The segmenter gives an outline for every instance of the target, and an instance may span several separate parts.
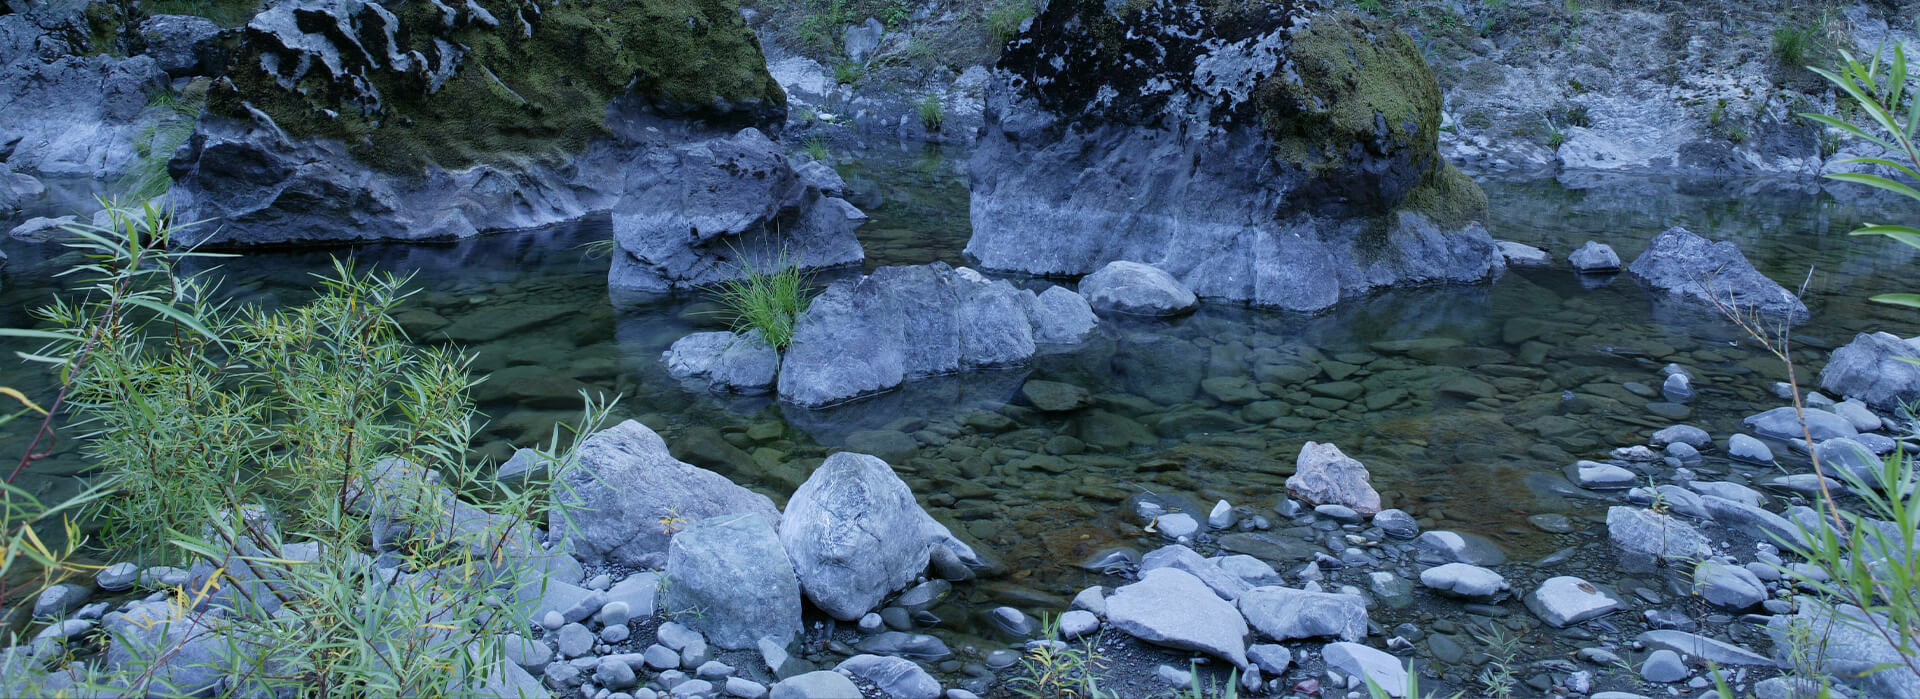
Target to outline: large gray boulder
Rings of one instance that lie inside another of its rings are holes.
[[[1366,637],[1369,621],[1364,600],[1352,595],[1307,591],[1275,586],[1252,588],[1238,600],[1239,609],[1246,619],[1263,637],[1278,641],[1323,637],[1332,637],[1355,642]]]
[[[1107,600],[1108,621],[1115,628],[1143,641],[1178,649],[1204,653],[1227,660],[1242,668],[1247,666],[1245,642],[1248,630],[1246,621],[1232,604],[1217,597],[1203,582],[1186,572],[1171,568],[1160,568],[1143,573],[1138,582],[1120,587]]]
[[[1044,308],[1036,315],[1032,310],[1043,305],[1033,292],[1016,288],[1004,280],[990,281],[971,270],[937,264],[881,268],[868,275],[836,281],[814,299],[798,320],[792,342],[785,352],[778,384],[780,398],[802,407],[820,408],[892,389],[909,380],[977,369],[1017,366],[1028,362],[1035,353],[1040,334],[1056,340],[1085,337],[1084,320],[1054,322]],[[1049,323],[1042,331],[1035,318]]]
[[[21,14],[0,16],[8,26],[1,31],[30,38],[32,48],[0,57],[0,144],[10,144],[6,160],[14,172],[96,178],[113,182],[138,166],[143,133],[151,139],[153,127],[173,116],[168,108],[148,106],[149,96],[167,88],[167,73],[147,55],[121,59],[105,55],[83,55],[85,47],[69,45],[63,34],[47,32]]]
[[[1673,227],[1655,237],[1647,249],[1628,266],[1629,272],[1653,289],[1688,300],[1709,311],[1718,312],[1716,304],[1731,312],[1799,324],[1808,319],[1808,309],[1794,294],[1756,270],[1734,243],[1710,241],[1683,228]]]
[[[911,491],[886,462],[869,455],[841,452],[831,455],[792,495],[778,533],[809,600],[826,613],[841,620],[855,620],[878,605],[888,593],[904,587],[927,569],[932,548],[941,545],[945,531],[916,502]]]
[[[152,15],[142,21],[138,29],[138,36],[144,44],[144,55],[151,57],[169,76],[176,77],[207,74],[224,68],[225,56],[219,41],[223,31],[217,24],[207,18],[188,15]]]
[[[1197,295],[1311,312],[1378,288],[1486,279],[1504,267],[1492,238],[1476,222],[1486,203],[1476,184],[1438,157],[1440,91],[1412,39],[1373,20],[1296,3],[1215,3],[1181,0],[1120,6],[1101,0],[1049,2],[1002,54],[989,79],[982,133],[970,164],[972,237],[965,250],[986,268],[1040,275],[1084,276],[1120,259],[1159,267]]]
[[[1904,404],[1920,402],[1920,363],[1920,347],[1889,333],[1858,334],[1850,343],[1834,351],[1820,375],[1820,384],[1825,390],[1847,397],[1857,399],[1882,410],[1897,410]]]
[[[779,512],[768,497],[744,489],[718,474],[675,460],[659,435],[640,423],[630,420],[590,436],[578,449],[578,463],[553,484],[556,508],[548,515],[549,536],[566,542],[580,559],[591,562],[603,561],[632,567],[657,568],[667,563],[668,544],[679,525],[725,514],[760,513],[770,522],[779,522]]]
[[[802,176],[785,154],[785,149],[757,130],[747,128],[728,138],[697,142],[645,154],[630,167],[620,198],[613,208],[614,237],[618,245],[608,283],[615,289],[637,291],[683,289],[792,265],[807,269],[850,266],[865,260],[854,232],[868,217],[845,200],[821,191],[818,180]]]
[[[1296,461],[1296,473],[1286,479],[1286,485],[1288,492],[1313,505],[1334,504],[1348,507],[1363,515],[1377,514],[1382,508],[1381,498],[1370,484],[1370,474],[1362,463],[1345,455],[1332,443],[1318,443],[1310,441],[1303,445]]]
[[[184,606],[163,600],[159,601],[137,601],[104,617],[101,625],[109,640],[105,660],[106,668],[129,677],[145,677],[144,693],[156,696],[200,696],[223,688],[241,694],[260,692],[265,688],[227,685],[237,679],[286,669],[283,660],[259,657],[267,645],[210,615],[184,611]],[[269,664],[266,668],[255,667],[262,659]]]
[[[719,516],[695,522],[671,538],[665,571],[665,611],[703,634],[717,646],[734,650],[756,648],[760,639],[767,638],[783,647],[801,633],[801,598],[799,581],[768,518],[754,512]]]

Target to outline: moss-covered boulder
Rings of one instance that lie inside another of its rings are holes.
[[[644,152],[752,126],[773,127],[785,122],[785,94],[766,72],[759,45],[732,0],[486,0],[447,1],[280,0],[254,15],[239,32],[224,79],[213,86],[201,127],[171,162],[175,201],[192,215],[222,218],[226,227],[208,232],[219,243],[457,237],[487,230],[538,225],[610,208],[624,182],[623,167]]]
[[[1083,275],[1117,259],[1155,264],[1203,295],[1314,312],[1368,290],[1399,284],[1478,280],[1495,273],[1501,264],[1489,235],[1475,222],[1485,214],[1486,198],[1477,185],[1438,156],[1441,92],[1413,40],[1389,26],[1312,2],[1157,0],[1055,0],[1008,47],[994,70],[983,137],[972,161],[972,238],[967,251],[988,268],[1052,275]]]

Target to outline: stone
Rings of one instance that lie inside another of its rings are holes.
[[[1406,668],[1397,658],[1384,652],[1358,643],[1342,641],[1328,644],[1322,650],[1322,656],[1329,668],[1336,669],[1350,676],[1365,678],[1391,696],[1400,699],[1405,697],[1408,681]]]
[[[1686,656],[1699,658],[1724,665],[1763,666],[1773,665],[1772,661],[1747,649],[1722,641],[1679,630],[1657,629],[1644,632],[1635,637],[1635,641],[1649,647],[1668,649]]]
[[[623,689],[636,686],[637,680],[634,669],[626,663],[616,659],[604,658],[595,666],[594,681],[603,686],[614,689]]]
[[[1264,673],[1277,677],[1284,676],[1287,670],[1292,665],[1292,653],[1287,647],[1276,644],[1254,644],[1249,646],[1248,653],[1250,661],[1259,667]]]
[[[1632,570],[1644,570],[1656,560],[1698,560],[1712,553],[1709,542],[1690,525],[1671,516],[1633,507],[1614,506],[1608,509],[1607,527],[1615,548],[1628,557],[1622,562]]]
[[[1414,42],[1382,22],[1303,5],[1222,5],[1180,0],[1117,15],[1101,0],[1048,3],[1032,20],[1032,29],[1000,56],[989,77],[981,132],[969,166],[971,238],[965,252],[986,268],[1042,276],[1089,275],[1116,261],[1156,266],[1198,296],[1311,312],[1383,287],[1480,281],[1505,268],[1493,240],[1475,221],[1485,214],[1484,193],[1433,152],[1432,123],[1439,123],[1440,93]],[[1351,47],[1357,59],[1303,78],[1289,67],[1313,60],[1311,47]],[[1288,127],[1307,113],[1319,115],[1308,132]],[[1315,153],[1347,154],[1323,163]]]
[[[1015,639],[1022,639],[1032,636],[1034,632],[1033,620],[1020,610],[1006,606],[1000,606],[987,611],[986,617],[990,625],[999,632]]]
[[[1796,631],[1821,639],[1825,651],[1814,661],[1819,669],[1837,678],[1849,680],[1869,697],[1905,697],[1920,696],[1920,676],[1896,670],[1875,671],[1877,667],[1902,666],[1905,660],[1900,650],[1886,641],[1874,628],[1875,623],[1885,628],[1888,623],[1885,619],[1868,619],[1865,611],[1850,605],[1829,605],[1804,596],[1796,600],[1797,611],[1790,615],[1776,615],[1766,623],[1766,631],[1778,660],[1784,666],[1789,666]]]
[[[780,515],[768,498],[734,484],[721,475],[673,459],[663,439],[646,426],[630,420],[590,436],[579,446],[577,466],[567,471],[554,486],[556,507],[548,516],[548,529],[584,561],[605,561],[638,568],[664,567],[672,528],[663,526],[662,522],[689,522],[730,513],[756,513],[777,524]]]
[[[890,699],[938,699],[942,692],[940,683],[917,664],[903,658],[864,654],[851,657],[836,666],[836,670],[873,683]]]
[[[1710,241],[1683,228],[1673,227],[1654,237],[1649,246],[1629,267],[1629,272],[1647,286],[1673,297],[1680,298],[1717,315],[1721,306],[1742,316],[1755,315],[1796,324],[1809,318],[1807,307],[1794,294],[1755,269],[1734,243]]]
[[[1078,639],[1096,633],[1100,627],[1100,619],[1092,612],[1075,608],[1064,613],[1059,617],[1058,626],[1061,636],[1067,639]]]
[[[1607,590],[1577,577],[1569,576],[1557,576],[1547,580],[1525,598],[1527,608],[1547,623],[1559,629],[1612,613],[1621,607],[1621,601]]]
[[[1711,560],[1701,561],[1695,568],[1693,575],[1693,589],[1696,594],[1713,604],[1729,611],[1744,611],[1757,606],[1768,598],[1766,587],[1755,575],[1744,567]]]
[[[1114,628],[1146,642],[1178,649],[1204,653],[1232,662],[1237,667],[1246,667],[1245,638],[1248,632],[1247,623],[1233,605],[1215,596],[1200,579],[1178,569],[1162,568],[1143,573],[1139,581],[1119,588],[1107,599],[1108,621]]]
[[[1200,531],[1200,523],[1192,515],[1185,513],[1174,513],[1157,517],[1154,522],[1156,528],[1162,535],[1168,539],[1177,541],[1189,539]]]
[[[781,358],[779,351],[768,344],[760,330],[755,329],[733,335],[729,344],[711,363],[708,374],[710,388],[715,391],[753,395],[766,393],[774,386],[779,370]]]
[[[1873,451],[1855,438],[1837,437],[1819,442],[1812,451],[1824,469],[1831,473],[1847,473],[1865,483],[1878,487],[1885,462],[1874,455]]]
[[[1567,468],[1569,479],[1581,487],[1594,490],[1617,490],[1632,487],[1639,477],[1632,471],[1612,464],[1583,460]]]
[[[1589,240],[1569,255],[1568,260],[1576,271],[1584,273],[1601,273],[1618,271],[1621,267],[1620,258],[1609,245]]]
[[[1850,422],[1861,433],[1877,431],[1882,428],[1883,424],[1881,418],[1873,413],[1869,406],[1857,399],[1849,398],[1833,405],[1831,411]]]
[[[647,666],[656,670],[666,670],[678,667],[681,660],[679,653],[663,645],[656,644],[648,647],[643,654],[643,661]]]
[[[145,55],[153,58],[158,67],[172,77],[208,74],[222,69],[225,57],[218,41],[223,30],[211,20],[189,15],[151,15],[140,23],[138,32],[146,47]]]
[[[1655,432],[1651,437],[1650,444],[1656,448],[1663,447],[1676,443],[1682,443],[1697,448],[1703,448],[1711,444],[1711,437],[1702,429],[1688,425],[1674,425]]]
[[[1170,568],[1181,570],[1201,580],[1216,595],[1230,603],[1251,588],[1243,579],[1224,570],[1216,563],[1203,557],[1188,547],[1176,544],[1160,548],[1144,556],[1139,566],[1139,572],[1144,573],[1153,569]]]
[[[1773,409],[1747,418],[1743,422],[1759,436],[1784,441],[1804,439],[1809,432],[1815,442],[1844,437],[1850,438],[1859,434],[1850,422],[1828,411],[1810,407],[1803,410],[1806,420],[1804,433],[1798,411],[1790,406]]]
[[[724,331],[691,333],[675,341],[661,356],[669,374],[676,378],[704,377],[710,373],[713,363],[733,341],[735,333]]]
[[[1381,511],[1381,499],[1370,483],[1370,475],[1364,465],[1342,453],[1335,444],[1308,441],[1303,446],[1296,460],[1296,472],[1285,481],[1289,493],[1311,504],[1337,504],[1349,507],[1363,515],[1374,515]]]
[[[96,574],[95,583],[100,589],[111,592],[122,591],[131,589],[137,581],[140,572],[138,567],[133,563],[123,562],[106,567]]]
[[[652,616],[656,610],[659,584],[658,574],[650,572],[640,572],[629,576],[612,585],[603,596],[608,606],[616,603],[623,604],[628,611],[630,618],[643,618]]]
[[[1640,676],[1647,681],[1659,683],[1674,683],[1685,679],[1691,674],[1679,656],[1671,650],[1662,649],[1651,653],[1642,664]]]
[[[1821,387],[1830,392],[1861,401],[1880,410],[1894,411],[1906,404],[1920,402],[1920,364],[1911,363],[1920,359],[1920,347],[1891,333],[1879,332],[1870,334],[1861,333],[1847,344],[1835,350],[1819,376]]]
[[[1104,617],[1106,613],[1105,593],[1100,586],[1094,586],[1082,590],[1076,594],[1070,604],[1072,609],[1089,611],[1097,616]]]
[[[728,696],[740,699],[760,699],[767,696],[768,690],[766,686],[743,677],[729,677],[723,682],[723,692]]]
[[[1022,385],[1021,393],[1035,408],[1043,412],[1066,412],[1079,409],[1091,405],[1091,395],[1087,390],[1070,384],[1040,380],[1029,380]]]
[[[598,621],[603,625],[612,626],[625,626],[631,618],[628,605],[623,601],[611,601],[603,605],[597,616]]]
[[[1027,313],[1033,326],[1034,340],[1038,345],[1074,345],[1085,341],[1091,336],[1099,321],[1086,297],[1060,286],[1052,286],[1034,296],[1027,306]]]
[[[1240,597],[1239,607],[1247,622],[1264,637],[1277,641],[1324,637],[1358,640],[1367,636],[1368,618],[1364,600],[1353,595],[1306,591],[1275,586],[1253,588]]]
[[[591,650],[594,643],[594,636],[586,627],[578,623],[569,623],[559,628],[556,646],[557,650],[564,656],[569,658],[578,657],[586,654]]]
[[[885,34],[884,26],[878,19],[870,17],[863,23],[846,27],[843,37],[843,49],[849,60],[861,63],[880,46],[881,39]]]
[[[1509,267],[1518,267],[1522,266],[1531,267],[1548,266],[1551,262],[1551,257],[1544,249],[1512,241],[1496,240],[1496,244],[1500,253]]]
[[[666,610],[724,649],[754,649],[763,637],[784,645],[801,632],[800,582],[781,547],[781,541],[767,518],[754,512],[713,517],[693,523],[672,537],[666,568]]]
[[[1079,285],[1079,293],[1097,310],[1147,316],[1169,316],[1190,312],[1198,303],[1195,294],[1166,272],[1151,265],[1117,259],[1083,278]]]
[[[1758,439],[1748,435],[1736,433],[1729,438],[1728,445],[1728,457],[1741,461],[1758,464],[1771,464],[1774,459],[1770,448]]]
[[[1383,532],[1389,536],[1400,539],[1412,539],[1419,535],[1419,528],[1413,517],[1408,513],[1399,509],[1386,509],[1376,514],[1372,520],[1374,525],[1380,527]]]
[[[1691,381],[1687,374],[1673,374],[1668,376],[1662,384],[1662,396],[1672,403],[1684,403],[1692,399],[1695,393],[1691,385]]]
[[[1447,562],[1457,562],[1480,566],[1496,566],[1506,562],[1506,557],[1497,544],[1481,536],[1469,533],[1445,530],[1431,530],[1420,534],[1416,541],[1418,548],[1439,554]]]
[[[870,274],[839,279],[822,291],[797,319],[793,339],[782,360],[778,389],[781,399],[806,409],[823,408],[893,389],[910,380],[980,369],[1003,368],[1027,364],[1036,351],[1035,327],[1028,310],[1038,297],[1003,280],[988,280],[972,270],[936,263],[905,267],[880,267]]]
[[[1793,522],[1757,506],[1725,498],[1710,495],[1701,498],[1701,506],[1710,517],[1719,524],[1744,530],[1801,546],[1807,545],[1806,535]]]
[[[35,217],[13,227],[8,234],[11,239],[32,242],[49,242],[66,235],[65,228],[80,225],[74,216],[63,216],[58,218]]]
[[[952,536],[920,508],[909,489],[886,462],[868,455],[840,452],[829,456],[790,497],[779,537],[792,561],[808,598],[823,611],[842,621],[852,621],[876,607],[889,592],[902,588],[927,569],[932,547],[945,545]]]
[[[1238,516],[1234,513],[1232,505],[1224,500],[1219,500],[1209,512],[1208,519],[1208,526],[1213,529],[1224,529],[1231,528],[1238,520]]]
[[[952,650],[938,638],[930,635],[888,631],[861,640],[854,646],[862,651],[875,654],[901,657],[921,662],[937,663],[952,657]]]
[[[74,584],[61,583],[47,586],[36,598],[33,607],[33,619],[63,619],[69,614],[83,606],[91,596],[91,589]]]
[[[108,671],[138,672],[151,682],[150,686],[190,695],[209,694],[233,677],[244,677],[253,672],[287,671],[285,664],[268,659],[265,669],[255,666],[266,645],[244,635],[230,635],[192,615],[183,615],[184,609],[169,600],[132,602],[122,610],[104,615],[101,626],[109,638],[104,666]],[[237,689],[250,693],[263,692],[263,688],[244,686]]]
[[[1484,602],[1493,602],[1507,597],[1510,587],[1501,575],[1489,569],[1462,563],[1448,563],[1423,570],[1420,575],[1421,583],[1427,587],[1449,595]]]
[[[844,699],[864,696],[853,682],[836,671],[815,671],[784,679],[773,685],[770,691],[769,699]]]

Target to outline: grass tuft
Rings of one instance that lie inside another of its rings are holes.
[[[936,132],[940,131],[944,122],[944,110],[943,103],[937,95],[928,94],[915,104],[915,109],[925,129],[930,132]]]
[[[739,334],[759,330],[764,341],[776,349],[783,349],[791,344],[798,315],[805,311],[813,296],[809,282],[810,275],[802,270],[783,253],[770,270],[746,268],[742,277],[718,283],[714,289],[715,300],[723,306],[722,314],[727,316],[733,330]]]

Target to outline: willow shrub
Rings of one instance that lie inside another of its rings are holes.
[[[502,653],[495,634],[519,632],[527,616],[516,604],[543,580],[524,553],[537,552],[528,518],[544,517],[541,483],[500,483],[466,454],[478,418],[469,398],[468,360],[458,351],[421,348],[409,342],[390,315],[406,296],[406,278],[362,273],[342,261],[316,280],[315,298],[303,305],[273,310],[216,301],[213,285],[181,270],[183,260],[203,255],[170,245],[181,226],[150,205],[136,211],[112,210],[108,226],[76,226],[69,231],[86,261],[69,272],[78,285],[38,313],[46,329],[0,331],[45,341],[43,349],[25,356],[58,372],[60,389],[50,408],[81,434],[81,451],[109,496],[91,500],[86,512],[112,556],[195,566],[195,583],[176,591],[168,622],[214,633],[227,643],[216,669],[226,690],[304,695],[461,695],[498,680]],[[120,691],[190,692],[179,666],[199,656],[163,644],[147,647],[114,639],[124,656],[111,673],[96,668],[91,677]],[[545,456],[560,473],[573,461],[557,431]],[[596,424],[607,406],[588,404],[582,430]],[[35,444],[57,426],[49,420]],[[459,493],[490,499],[475,504]],[[379,562],[364,552],[376,544]]]

